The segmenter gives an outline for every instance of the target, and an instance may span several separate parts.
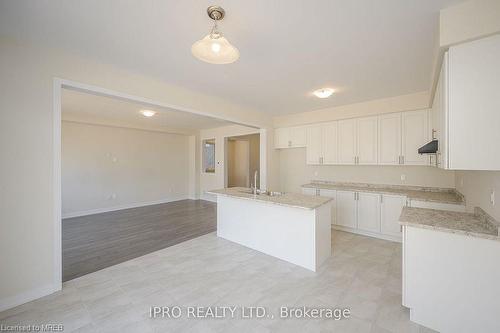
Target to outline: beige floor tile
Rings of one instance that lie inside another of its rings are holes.
[[[47,321],[64,324],[68,331],[83,332],[379,332],[430,332],[424,328],[409,321],[409,311],[401,306],[401,244],[335,231],[333,235],[333,254],[316,273],[225,240],[217,238],[215,233],[208,234],[115,266],[66,282],[62,291],[4,312],[0,314],[0,323],[5,324],[39,324]],[[264,306],[271,313],[275,315],[274,319],[246,319],[204,320],[184,318],[149,318],[150,306],[171,306],[175,305]],[[352,314],[350,318],[337,321],[330,319],[279,319],[280,306],[301,307],[346,307],[351,309]]]

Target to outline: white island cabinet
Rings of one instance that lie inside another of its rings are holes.
[[[254,195],[249,188],[230,188],[211,191],[211,193],[217,195],[217,236],[289,262],[305,268],[314,271],[331,255],[331,198],[298,194],[287,194],[272,196],[265,194]]]
[[[402,282],[402,304],[410,309],[410,319],[419,324],[440,332],[466,333],[471,332],[500,332],[500,322],[497,317],[500,312],[500,265],[500,250],[499,223],[477,207],[474,214],[469,213],[420,208],[405,207],[399,219],[403,228]]]

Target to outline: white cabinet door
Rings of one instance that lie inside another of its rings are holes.
[[[497,35],[450,47],[448,53],[449,69],[449,93],[448,97],[449,105],[449,130],[448,134],[449,144],[449,163],[450,169],[461,170],[500,170],[500,155],[499,151],[500,133],[499,127],[500,121],[500,35]]]
[[[290,139],[289,132],[290,134],[289,128],[276,128],[275,130],[274,143],[275,148],[286,148],[291,144]]]
[[[355,164],[356,150],[356,119],[350,119],[346,120],[342,120],[338,121],[338,164]]]
[[[386,235],[396,236],[399,237],[401,236],[399,220],[402,210],[406,203],[406,197],[394,195],[390,195],[382,194],[381,211],[381,232]]]
[[[379,137],[378,158],[378,163],[382,165],[396,165],[400,164],[401,148],[401,113],[393,113],[389,114],[381,115],[378,118],[378,133]]]
[[[357,225],[358,229],[367,231],[376,232],[380,232],[380,194],[374,193],[362,193],[358,193],[357,208]]]
[[[314,196],[317,195],[317,190],[314,188],[302,188],[302,193],[305,195],[310,195]]]
[[[331,224],[335,224],[336,216],[336,191],[334,190],[329,190],[321,189],[320,192],[320,196],[323,196],[333,198],[333,199],[331,202],[331,220],[332,218]]]
[[[374,117],[370,117],[360,118],[356,119],[357,125],[356,129],[357,137],[357,152],[358,164],[377,164],[378,158],[378,154],[377,150],[378,144],[378,119],[375,115]]]
[[[402,112],[402,156],[404,165],[429,165],[429,159],[427,155],[422,155],[418,154],[418,148],[419,148],[430,141],[428,130],[428,110],[418,110],[414,111]]]
[[[337,203],[336,208],[336,219],[335,223],[338,225],[354,228],[356,228],[356,202],[355,198],[356,194],[355,192],[347,191],[338,191],[337,189],[336,194]]]
[[[321,125],[315,125],[307,127],[306,132],[306,163],[314,165],[315,164],[320,164],[322,155],[322,132]]]
[[[305,147],[306,145],[306,127],[290,127],[289,132],[291,147]]]
[[[322,155],[323,159],[322,164],[336,164],[338,161],[338,151],[337,146],[338,148],[337,136],[338,126],[337,122],[333,122],[322,125]]]

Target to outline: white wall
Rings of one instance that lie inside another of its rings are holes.
[[[480,207],[497,220],[500,221],[500,171],[456,171],[456,187],[461,193],[465,195],[467,208],[469,211],[473,211],[474,207],[478,206]],[[495,205],[490,204],[490,195],[493,190],[495,193]]]
[[[358,117],[376,115],[382,113],[416,110],[429,108],[429,92],[419,92],[417,93],[374,100],[341,106],[322,109],[306,112],[294,114],[275,117],[273,119],[275,128],[280,127],[308,124]]]
[[[142,205],[186,199],[189,193],[189,136],[123,128],[67,122],[63,122],[62,129],[62,217],[78,216]]]
[[[271,119],[265,114],[252,109],[244,108],[221,99],[171,85],[157,79],[134,74],[112,66],[91,61],[57,50],[48,50],[21,44],[0,38],[0,155],[2,159],[0,177],[0,264],[2,270],[0,277],[0,310],[47,294],[60,288],[60,272],[58,265],[57,247],[60,241],[56,226],[58,213],[55,209],[57,176],[53,158],[58,148],[53,137],[55,121],[54,116],[54,78],[61,78],[92,85],[134,96],[166,106],[170,105],[179,110],[190,110],[223,119],[263,127],[271,127]]]
[[[283,149],[279,151],[281,165],[280,172],[281,190],[288,192],[300,192],[300,186],[314,180],[373,183],[378,184],[409,185],[454,188],[455,184],[454,172],[425,166],[353,166],[339,165],[335,166],[319,165],[306,165],[306,148],[295,148],[293,149]],[[406,181],[401,181],[401,174],[406,175]]]
[[[445,47],[471,40],[481,38],[496,33],[500,32],[500,1],[496,0],[474,0],[461,3],[457,5],[442,9],[440,12],[440,46]]]

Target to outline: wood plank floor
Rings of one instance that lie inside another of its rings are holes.
[[[183,200],[169,203],[129,209],[80,217],[64,219],[62,223],[62,247],[63,269],[63,281],[67,281],[75,278],[176,244],[212,232],[216,230],[216,204],[208,201],[198,200]]]

